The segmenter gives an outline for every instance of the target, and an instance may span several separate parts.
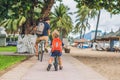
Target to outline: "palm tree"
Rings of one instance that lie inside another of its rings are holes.
[[[0,26],[2,26],[6,28],[7,33],[14,34],[12,33],[18,32],[18,30],[26,20],[27,19],[23,16],[21,16],[17,19],[7,19],[3,20],[0,24]]]
[[[73,26],[72,23],[71,17],[68,15],[71,13],[68,13],[69,9],[68,7],[61,3],[60,4],[59,6],[55,6],[54,10],[55,11],[51,13],[51,24],[52,30],[56,29],[60,31],[62,36],[65,37],[67,36],[70,31],[71,31]]]
[[[75,22],[76,22],[76,25],[75,25],[73,33],[78,33],[79,31],[80,35],[80,38],[84,37],[85,32],[87,28],[90,29],[89,19],[94,18],[95,18],[95,17],[97,13],[95,9],[90,9],[86,6],[83,6],[79,7],[79,5],[77,6],[78,10],[79,11],[75,12],[77,14],[76,18],[77,18]],[[82,37],[82,35],[83,35],[83,36]]]
[[[13,34],[14,39],[15,37],[15,33],[17,33],[19,29],[20,29],[22,25],[26,20],[27,19],[23,16],[22,16],[17,19],[6,19],[1,22],[0,26],[6,27],[5,28],[7,33],[9,34]]]

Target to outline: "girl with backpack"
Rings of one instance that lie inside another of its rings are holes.
[[[52,61],[53,62],[55,56],[58,56],[59,69],[62,70],[63,66],[62,65],[62,57],[61,59],[62,51],[62,46],[64,46],[64,45],[59,37],[59,32],[56,30],[54,30],[52,34],[52,37],[53,41],[52,39],[51,50],[51,54],[50,58],[48,62],[49,63],[47,69],[47,71],[49,71],[52,65]]]

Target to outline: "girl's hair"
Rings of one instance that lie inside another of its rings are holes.
[[[59,32],[56,30],[54,30],[52,34],[52,38],[58,38],[59,36]]]

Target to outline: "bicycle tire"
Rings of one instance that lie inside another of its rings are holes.
[[[38,60],[40,60],[40,58],[41,50],[39,49],[41,49],[39,45],[38,50]]]
[[[41,51],[41,61],[40,59],[41,63],[43,59],[43,53],[45,52]]]
[[[42,63],[44,52],[44,44],[42,42],[39,44],[38,51],[39,49],[38,56],[38,61],[39,59]]]
[[[58,56],[55,56],[54,61],[54,65],[55,71],[58,71]]]
[[[40,60],[40,52],[38,52],[38,60]]]

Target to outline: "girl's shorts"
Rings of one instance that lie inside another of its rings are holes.
[[[51,53],[52,58],[53,57],[58,56],[59,57],[63,54],[59,51],[55,51]]]

